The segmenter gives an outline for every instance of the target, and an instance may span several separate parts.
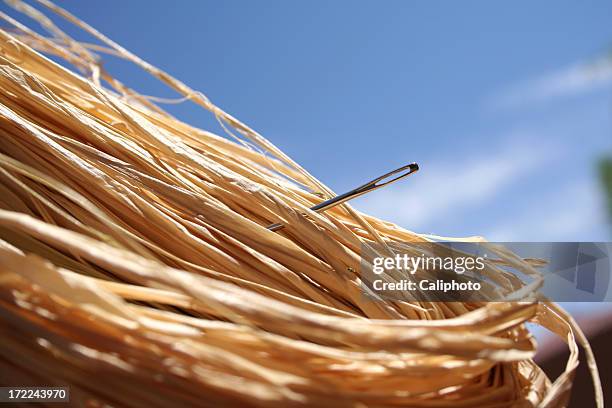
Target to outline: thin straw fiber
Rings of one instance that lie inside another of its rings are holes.
[[[70,405],[94,407],[329,407],[566,407],[578,358],[578,344],[583,346],[593,376],[598,406],[604,407],[592,352],[576,323],[562,309],[510,280],[499,280],[499,289],[523,294],[517,302],[433,302],[374,300],[363,296],[358,268],[364,244],[383,252],[391,243],[419,243],[430,239],[357,211],[345,203],[318,215],[308,209],[335,194],[262,136],[212,103],[207,97],[142,60],[64,10],[45,0],[31,4],[13,0],[7,3],[36,22],[32,29],[3,13],[0,34],[0,385],[70,386]],[[212,114],[227,133],[223,137],[191,126],[165,112],[157,99],[138,94],[105,71],[101,56],[128,60]],[[529,322],[543,326],[566,342],[570,352],[565,372],[550,380],[533,361],[537,345],[525,324]],[[96,44],[76,41],[58,27],[62,20],[82,29]],[[529,273],[533,266],[500,249],[500,262],[507,261]],[[283,222],[285,229],[271,233],[266,225]]]

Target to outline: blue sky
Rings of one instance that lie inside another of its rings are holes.
[[[84,2],[71,0],[57,2],[130,50],[206,94],[216,104],[250,125],[339,193],[408,162],[417,161],[423,170],[412,178],[354,201],[356,207],[418,232],[450,236],[482,235],[491,240],[610,240],[595,164],[598,157],[612,153],[612,64],[602,59],[612,48],[612,2],[497,2],[335,1],[331,2],[237,1],[176,1],[126,1]],[[167,97],[175,95],[143,73],[121,61],[108,60],[107,68],[141,93]],[[189,122],[221,133],[208,112],[187,103],[166,108]],[[3,4],[0,9],[17,16]]]
[[[612,237],[596,172],[596,160],[612,152],[612,2],[528,1],[499,2],[477,1],[269,1],[99,1],[57,0],[57,4],[72,12],[132,52],[207,95],[217,105],[257,130],[339,194],[407,162],[417,161],[422,169],[417,175],[354,201],[356,208],[397,223],[410,230],[445,236],[481,235],[492,241],[609,241]],[[105,64],[108,70],[140,93],[165,97],[176,96],[160,83],[125,62],[109,59]],[[209,113],[192,104],[165,105],[166,109],[188,122],[221,134],[222,130]],[[612,311],[612,304],[565,303],[577,320]],[[0,10],[32,25],[30,21],[0,2]],[[59,24],[70,34],[90,42],[91,38],[65,24]]]

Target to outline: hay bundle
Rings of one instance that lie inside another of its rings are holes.
[[[584,346],[595,378],[596,369],[586,340],[571,318],[554,304],[539,301],[526,290],[523,301],[510,303],[446,303],[373,301],[362,296],[357,270],[361,245],[422,241],[426,238],[353,210],[347,203],[319,215],[307,209],[334,193],[258,134],[217,107],[204,96],[138,58],[47,0],[38,2],[94,35],[103,45],[82,44],[70,38],[39,11],[17,0],[9,3],[40,22],[51,36],[42,36],[1,13],[7,27],[0,34],[0,383],[4,385],[70,385],[72,405],[150,407],[184,406],[509,407],[561,407],[566,405],[578,356],[577,341]],[[212,113],[241,144],[182,123],[105,72],[96,51],[130,60]],[[532,360],[537,347],[524,323],[533,321],[553,331],[568,343],[570,355],[566,371],[552,383]],[[501,250],[499,262],[511,262],[528,272],[531,265]],[[81,72],[77,75],[38,52],[61,57]],[[266,229],[266,225],[282,221],[287,227],[277,234]],[[516,284],[500,280],[501,290],[518,291]],[[597,402],[603,407],[600,386],[596,380]]]

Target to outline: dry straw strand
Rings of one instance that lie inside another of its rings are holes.
[[[575,321],[557,305],[534,295],[534,289],[488,262],[487,273],[491,283],[487,290],[517,295],[517,302],[439,302],[374,300],[363,296],[358,269],[362,247],[389,252],[395,244],[406,247],[433,240],[357,211],[345,204],[320,214],[308,209],[334,193],[262,136],[212,103],[207,97],[131,53],[68,12],[46,0],[36,2],[94,37],[100,44],[82,43],[72,38],[40,10],[19,0],[8,0],[9,5],[40,22],[48,37],[1,13],[6,26],[0,32],[0,384],[71,385],[71,405],[151,407],[183,406],[340,407],[566,407],[578,361],[578,343],[583,347],[594,379],[598,408],[604,405],[593,353]],[[213,114],[242,144],[179,121],[154,103],[164,99],[142,96],[103,70],[101,53],[128,60]],[[542,325],[567,342],[570,354],[565,372],[552,382],[532,360],[537,347],[525,323]],[[537,274],[534,264],[498,247],[499,264],[509,265],[528,275]],[[276,234],[265,227],[279,221],[286,227]],[[66,67],[49,59],[51,55],[65,60]]]

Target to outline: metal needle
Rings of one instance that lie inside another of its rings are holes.
[[[417,163],[411,163],[383,175],[365,184],[350,191],[332,198],[316,205],[310,208],[313,211],[320,213],[343,203],[347,201],[365,194],[400,180],[418,171],[419,167]],[[274,231],[282,229],[284,225],[280,223],[276,223],[268,226],[267,229]],[[401,174],[389,180],[385,181],[384,180],[401,172]]]

